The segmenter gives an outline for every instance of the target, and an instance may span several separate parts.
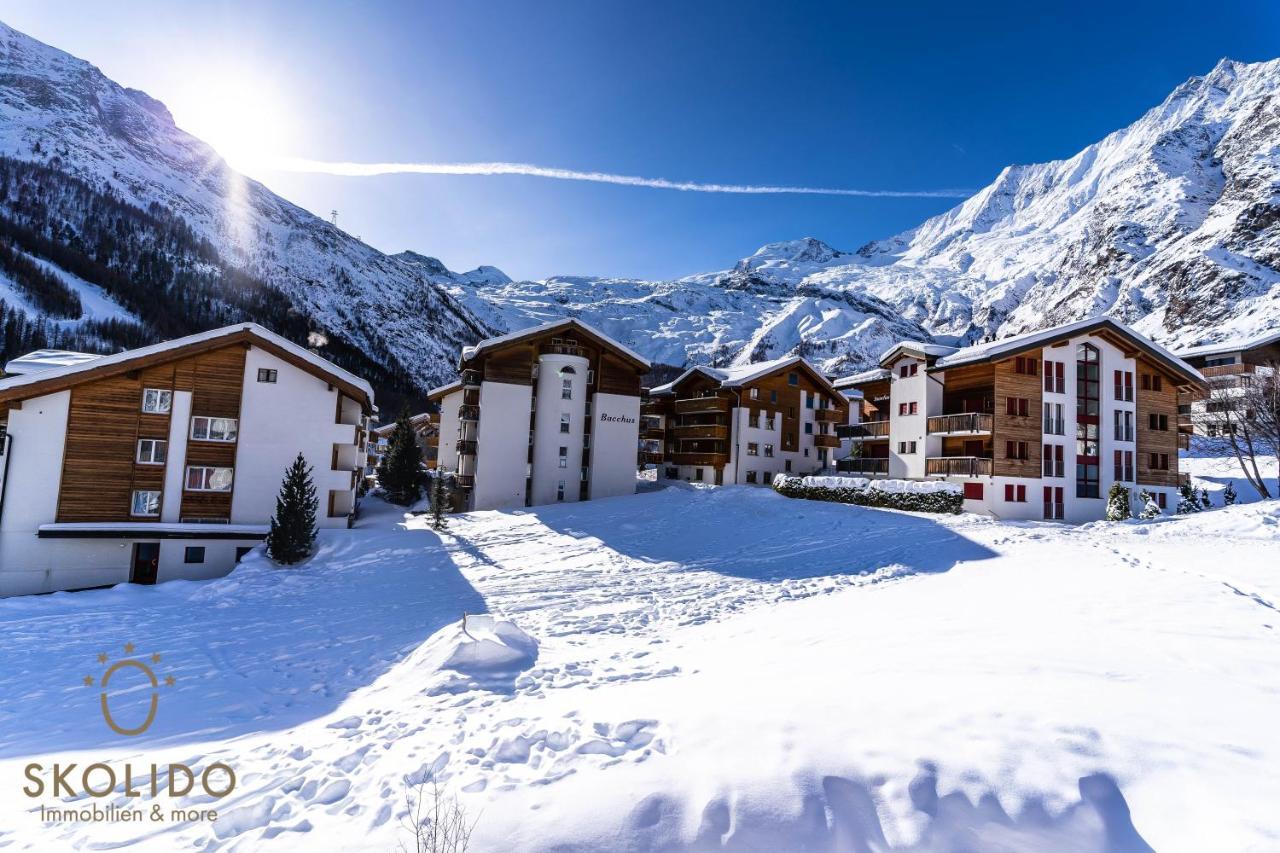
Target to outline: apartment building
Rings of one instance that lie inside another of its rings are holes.
[[[1280,330],[1272,330],[1264,334],[1182,349],[1175,354],[1200,371],[1206,381],[1205,388],[1180,392],[1178,401],[1179,427],[1184,447],[1188,445],[1187,439],[1193,434],[1215,437],[1227,426],[1228,419],[1222,413],[1224,409],[1233,409],[1246,383],[1261,374],[1272,375],[1280,364]]]
[[[650,370],[649,362],[619,342],[577,320],[569,319],[483,341],[462,351],[458,380],[431,391],[427,399],[440,405],[436,469],[454,474],[460,508],[471,510],[510,508],[633,494],[636,487],[636,460],[640,415],[641,378]]]
[[[798,356],[770,361],[728,368],[692,367],[670,382],[650,390],[643,411],[641,461],[657,465],[659,479],[728,484],[768,485],[780,473],[810,474],[833,467],[841,443],[834,430],[849,419],[849,401],[817,368]]]
[[[50,592],[131,582],[147,584],[177,578],[207,578],[228,572],[248,549],[265,538],[285,470],[300,451],[309,462],[320,499],[319,526],[345,527],[355,507],[356,485],[365,457],[365,425],[373,407],[373,392],[367,382],[258,325],[241,324],[107,356],[43,351],[10,361],[0,382],[0,595]]]
[[[424,412],[410,415],[410,425],[414,432],[416,443],[421,452],[423,462],[429,467],[434,467],[438,442],[438,426],[430,413]],[[368,451],[366,474],[370,476],[374,475],[389,447],[390,439],[396,428],[396,420],[385,424],[371,425],[369,432]]]
[[[839,463],[840,470],[863,475],[913,479],[942,478],[963,483],[966,509],[1006,518],[1086,520],[1103,518],[1107,493],[1113,481],[1153,492],[1162,508],[1175,506],[1178,486],[1177,394],[1203,388],[1203,378],[1192,366],[1115,320],[1097,317],[1028,334],[962,348],[903,341],[883,354],[878,368],[836,381],[841,390],[862,390],[864,420],[837,430],[851,445],[850,456]]]

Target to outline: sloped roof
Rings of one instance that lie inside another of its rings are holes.
[[[59,367],[54,367],[0,379],[0,400],[20,400],[64,389],[83,382],[127,372],[146,365],[215,349],[238,342],[254,344],[308,372],[325,379],[359,402],[368,410],[373,410],[374,393],[368,382],[310,351],[255,323],[242,323]]]
[[[885,365],[900,353],[918,355],[916,356],[937,358],[951,355],[957,351],[956,347],[916,341],[900,341],[881,354],[878,360],[878,364]]]
[[[891,379],[891,371],[886,368],[874,368],[856,374],[836,379],[833,384],[838,389],[845,389],[873,382]]]
[[[843,396],[827,377],[801,356],[790,356],[763,362],[717,368],[699,365],[689,368],[672,381],[650,389],[650,396],[661,396],[672,393],[681,382],[695,373],[700,373],[718,382],[722,388],[738,387],[792,366],[801,366],[811,372],[834,395]]]
[[[461,389],[462,384],[459,379],[432,389],[426,394],[428,401],[434,401],[445,396],[454,391]]]
[[[633,350],[589,325],[575,318],[566,318],[537,326],[512,332],[505,335],[483,340],[473,346],[463,347],[461,355],[462,360],[467,361],[485,352],[528,338],[535,337],[562,329],[573,329],[594,338],[599,342],[618,351],[643,370],[648,371],[651,366],[650,362]]]
[[[67,367],[102,358],[101,354],[77,352],[51,349],[40,349],[11,360],[4,366],[4,374],[9,375],[23,375],[34,372],[54,368]]]
[[[1182,358],[1209,356],[1223,353],[1240,352],[1280,342],[1280,329],[1275,329],[1251,338],[1237,338],[1213,343],[1194,346],[1177,350],[1175,354]]]

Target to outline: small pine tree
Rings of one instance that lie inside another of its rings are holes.
[[[432,521],[432,528],[437,531],[444,531],[447,526],[447,516],[451,503],[451,489],[448,483],[444,471],[437,471],[431,481],[430,491],[429,495]]]
[[[1151,519],[1156,518],[1162,515],[1162,511],[1155,499],[1154,493],[1144,489],[1140,492],[1139,499],[1143,504],[1143,508],[1139,514],[1139,518],[1144,519]]]
[[[1180,495],[1176,510],[1177,514],[1190,514],[1200,512],[1201,508],[1198,498],[1192,486],[1188,483],[1184,483],[1179,490]]]
[[[1117,482],[1112,484],[1108,494],[1108,500],[1106,508],[1106,518],[1110,521],[1118,521],[1131,519],[1132,515],[1129,490],[1122,484]]]
[[[377,472],[378,480],[390,502],[404,506],[412,504],[420,497],[422,484],[421,455],[407,409],[403,409],[397,419],[387,450],[380,463]]]
[[[1237,499],[1237,494],[1232,483],[1229,480],[1223,492],[1224,506],[1230,506],[1234,505]]]
[[[279,564],[290,565],[298,562],[310,555],[317,535],[316,518],[318,507],[317,493],[311,477],[311,469],[300,452],[296,459],[287,470],[277,500],[276,511],[270,522],[270,529],[266,544],[268,555]]]
[[[1200,498],[1201,504],[1204,509],[1209,509],[1213,507],[1207,488],[1201,488]]]

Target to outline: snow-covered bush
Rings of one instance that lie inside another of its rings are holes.
[[[1140,492],[1139,501],[1144,505],[1138,517],[1142,519],[1151,519],[1156,518],[1162,515],[1162,511],[1157,502],[1153,493],[1148,490],[1144,489]]]
[[[1176,514],[1189,514],[1201,512],[1201,506],[1198,498],[1192,486],[1188,483],[1184,483],[1179,490],[1179,499],[1176,508]]]
[[[1224,506],[1233,506],[1237,499],[1237,494],[1232,483],[1228,482],[1223,492]]]
[[[958,484],[939,481],[872,480],[854,477],[797,477],[779,476],[774,479],[773,486],[778,493],[787,497],[845,503],[872,507],[934,513],[957,514],[961,512],[964,500],[962,490]]]
[[[1204,509],[1212,509],[1212,503],[1207,488],[1201,488],[1200,497],[1201,504]]]
[[[1112,484],[1108,494],[1108,500],[1106,508],[1106,520],[1113,521],[1129,520],[1132,516],[1130,504],[1130,491],[1121,483],[1117,482]]]

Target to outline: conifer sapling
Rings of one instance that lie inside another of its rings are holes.
[[[1228,482],[1223,492],[1224,506],[1233,506],[1237,499],[1237,494],[1232,483]]]
[[[447,528],[447,515],[451,501],[451,490],[443,471],[437,471],[431,481],[429,496],[433,530],[442,531]]]
[[[270,522],[270,529],[266,543],[268,555],[279,564],[289,565],[299,562],[311,554],[317,534],[316,519],[318,508],[318,498],[311,476],[311,469],[300,452],[296,459],[287,470],[278,496],[276,510]]]
[[[1112,484],[1108,494],[1108,499],[1106,509],[1106,519],[1112,521],[1129,520],[1132,516],[1129,490],[1122,484],[1118,482]]]
[[[420,496],[422,479],[421,454],[407,409],[403,409],[398,417],[390,439],[388,449],[377,469],[378,481],[390,502],[404,506],[412,505]]]

